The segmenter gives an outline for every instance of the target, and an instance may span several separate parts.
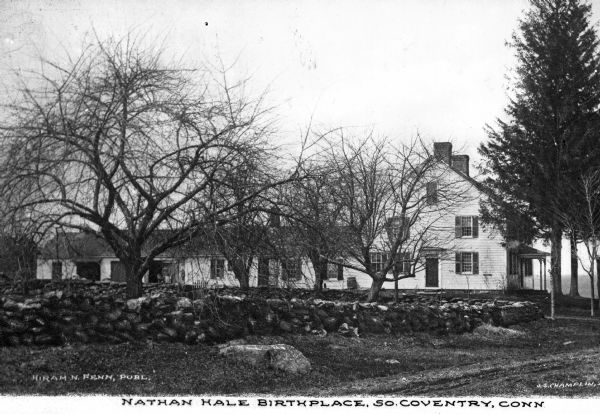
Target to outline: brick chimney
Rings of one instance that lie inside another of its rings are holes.
[[[469,156],[467,155],[455,155],[451,156],[451,165],[454,169],[459,171],[463,173],[467,176],[469,176]]]
[[[445,162],[446,164],[451,165],[452,159],[451,160],[452,148],[452,144],[449,142],[434,142],[434,155],[437,159]]]

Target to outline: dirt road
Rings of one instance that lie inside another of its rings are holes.
[[[320,396],[341,394],[356,395],[414,395],[443,396],[476,395],[485,387],[487,395],[600,395],[600,347],[589,348],[547,356],[506,360],[497,360],[492,363],[483,362],[441,369],[428,370],[414,375],[398,375],[355,381],[321,391]]]

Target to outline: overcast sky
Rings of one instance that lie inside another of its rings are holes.
[[[269,86],[271,103],[277,105],[283,140],[292,141],[299,137],[299,130],[306,127],[312,113],[317,125],[372,127],[380,134],[395,140],[407,140],[419,131],[427,140],[451,140],[473,157],[479,143],[485,139],[484,126],[500,116],[506,103],[507,73],[514,64],[512,51],[505,46],[528,2],[522,0],[293,1],[107,0],[54,1],[46,0],[21,1],[0,0],[0,73],[6,81],[10,69],[32,66],[38,53],[58,57],[63,49],[75,53],[93,28],[102,36],[109,34],[120,36],[132,30],[148,32],[150,36],[165,37],[167,50],[192,65],[219,55],[228,63],[239,57],[234,76],[252,75],[253,86],[257,91]],[[592,2],[595,11],[600,10],[600,0]]]

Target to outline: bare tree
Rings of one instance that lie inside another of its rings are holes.
[[[579,255],[579,262],[584,270],[590,278],[591,291],[590,310],[591,316],[594,316],[595,289],[594,284],[598,260],[600,237],[600,170],[594,170],[581,176],[579,180],[574,184],[574,197],[571,201],[571,206],[568,206],[569,213],[561,215],[563,223],[570,233],[579,235],[585,247],[587,255],[589,259],[585,260]],[[600,280],[597,285],[600,298]]]
[[[225,225],[214,225],[206,230],[205,236],[212,241],[215,247],[226,259],[242,289],[248,289],[250,285],[250,271],[258,256],[272,251],[270,230],[273,225],[272,220],[276,215],[277,207],[277,195],[272,191],[262,191],[258,197],[247,197],[256,192],[267,182],[272,179],[273,172],[278,170],[276,165],[269,166],[269,160],[262,157],[254,157],[249,159],[224,181],[226,185],[221,185],[218,192],[217,203],[223,206],[234,204],[236,213]],[[268,169],[271,175],[264,175]]]
[[[227,201],[221,196],[232,175],[250,159],[259,159],[270,151],[267,140],[271,124],[262,99],[252,100],[245,95],[243,82],[229,84],[225,71],[216,75],[206,71],[190,70],[165,63],[162,50],[144,46],[144,39],[128,37],[120,40],[94,41],[80,55],[64,64],[43,60],[43,71],[21,77],[20,98],[9,106],[10,114],[3,130],[4,165],[1,176],[3,193],[17,209],[31,208],[44,217],[47,224],[101,234],[127,269],[127,296],[136,297],[142,294],[142,279],[158,254],[179,246],[212,226],[224,225],[247,213],[243,206],[269,189],[289,180],[263,174],[267,179],[239,198]]]
[[[7,214],[3,214],[0,218],[0,224],[2,228],[0,235],[0,273],[10,277],[14,282],[34,278],[36,273],[36,258],[38,251],[38,247],[42,239],[42,235],[38,231],[39,226],[34,222],[25,218]]]
[[[346,241],[344,247],[346,260],[335,262],[368,275],[372,280],[368,300],[376,300],[384,282],[395,282],[407,278],[414,278],[416,273],[424,268],[426,255],[434,254],[441,258],[450,253],[454,232],[445,224],[453,206],[464,193],[464,189],[430,153],[418,137],[408,144],[395,147],[385,140],[379,140],[370,135],[360,140],[347,139],[342,132],[339,141],[331,144],[329,154],[329,162],[337,173],[336,186],[331,191],[335,200],[341,207],[339,223],[344,229]]]
[[[344,237],[344,230],[339,221],[343,205],[334,197],[334,189],[338,187],[337,177],[326,157],[318,156],[310,162],[303,165],[303,179],[291,183],[283,188],[279,197],[282,214],[291,225],[294,235],[293,242],[299,251],[306,255],[310,261],[315,275],[314,284],[314,289],[317,293],[322,291],[324,281],[328,278],[329,263],[339,259],[343,251]]]

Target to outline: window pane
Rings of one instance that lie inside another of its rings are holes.
[[[284,280],[301,280],[301,263],[299,259],[286,259],[282,261],[282,276]]]
[[[211,279],[219,278],[223,278],[224,276],[225,260],[223,259],[213,258],[211,259],[210,270],[210,275]]]
[[[468,216],[464,216],[463,218],[462,216],[462,235],[465,236],[472,236],[472,217]]]
[[[327,278],[330,279],[337,279],[338,277],[338,265],[333,263],[328,263],[327,266]]]
[[[472,253],[462,253],[462,272],[467,273],[472,272],[473,269],[472,264]]]

